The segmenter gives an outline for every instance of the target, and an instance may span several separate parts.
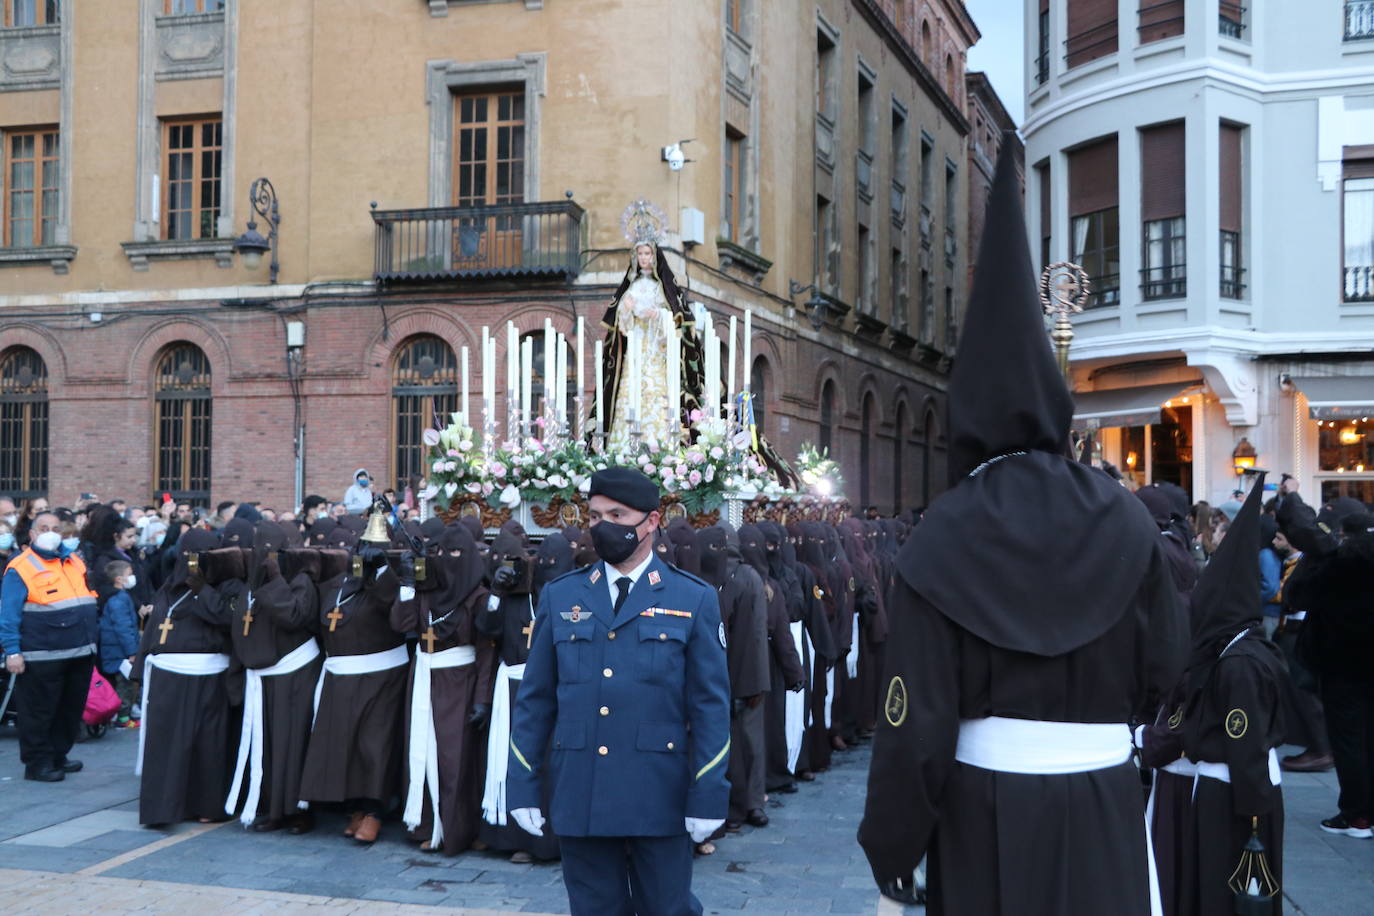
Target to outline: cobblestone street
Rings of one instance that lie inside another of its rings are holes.
[[[558,865],[512,865],[504,856],[470,852],[452,858],[427,856],[406,841],[398,821],[388,822],[380,841],[368,849],[341,838],[344,818],[337,814],[322,814],[317,831],[307,836],[249,834],[236,824],[184,825],[163,832],[137,825],[137,782],[130,771],[138,732],[121,730],[76,746],[73,756],[86,762],[85,770],[56,785],[22,781],[13,729],[0,729],[0,896],[6,913],[130,913],[134,912],[402,914],[442,911],[482,916],[510,913],[566,914],[567,905]],[[833,769],[795,794],[774,797],[769,810],[772,824],[720,841],[717,855],[697,860],[693,886],[707,914],[756,913],[796,915],[898,913],[896,906],[880,906],[855,837],[869,752],[864,748],[836,756]],[[1284,776],[1288,819],[1285,892],[1289,912],[1313,916],[1342,916],[1370,912],[1374,893],[1374,842],[1324,835],[1316,822],[1334,810],[1335,775]]]

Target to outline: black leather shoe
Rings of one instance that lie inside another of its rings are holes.
[[[765,827],[769,824],[769,819],[762,809],[755,809],[747,813],[746,819],[746,823],[754,827],[759,828]]]
[[[255,832],[264,833],[276,831],[283,826],[281,821],[264,816],[258,816],[251,824],[249,829]]]
[[[294,835],[302,835],[314,831],[315,821],[313,814],[308,811],[304,811],[289,816],[284,820],[289,834]]]
[[[32,767],[26,767],[24,778],[28,780],[44,782],[55,782],[65,780],[65,773],[60,769],[52,767]]]
[[[798,789],[795,783],[789,783],[772,791],[784,794],[793,794],[798,792]]]
[[[738,833],[742,828],[742,822],[727,820],[723,828],[729,833]]]
[[[56,766],[65,773],[75,773],[83,770],[83,762],[76,760],[65,759]]]

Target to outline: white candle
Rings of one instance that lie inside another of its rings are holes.
[[[606,431],[604,397],[604,342],[597,339],[594,343],[593,361],[595,374],[594,382],[595,386],[595,407],[597,419],[597,432],[602,434]]]
[[[741,388],[745,391],[751,391],[752,373],[752,309],[747,309],[744,314],[744,326],[742,342],[743,352],[743,358],[741,368]]]
[[[507,423],[508,429],[518,421],[517,413],[519,398],[519,372],[520,350],[518,333],[513,322],[508,322],[507,329],[507,378],[505,395],[507,411]]]
[[[484,326],[482,340],[482,430],[484,449],[489,445],[488,438],[489,425],[492,421],[493,395],[493,360],[492,341],[489,327]]]
[[[576,405],[577,415],[575,419],[575,436],[581,440],[583,433],[583,411],[581,406],[585,401],[586,392],[585,383],[584,323],[583,316],[578,316],[576,324]]]
[[[555,384],[555,397],[554,406],[560,430],[566,431],[567,427],[567,344],[565,336],[560,333],[556,337]]]
[[[731,314],[728,325],[728,353],[727,396],[726,414],[727,422],[733,417],[735,400],[736,386],[736,343],[737,317]]]
[[[527,337],[522,341],[521,348],[522,371],[521,378],[521,416],[526,435],[532,435],[533,431],[532,422],[532,386],[533,364],[533,337]]]
[[[468,346],[462,346],[460,354],[461,389],[460,408],[464,426],[472,427],[469,417],[469,350]]]
[[[551,319],[546,319],[544,325],[544,355],[542,371],[544,381],[543,388],[543,411],[550,419],[553,415],[554,405],[556,366],[555,336]]]
[[[704,364],[703,402],[702,407],[708,418],[713,419],[719,415],[718,398],[718,348],[712,344],[718,344],[712,320],[708,312],[703,307],[697,324],[701,335]]]

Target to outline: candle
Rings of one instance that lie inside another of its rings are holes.
[[[605,418],[604,393],[604,342],[597,339],[594,343],[593,361],[595,372],[595,407],[597,419],[597,432],[604,435],[606,429]]]
[[[519,369],[520,351],[518,334],[513,322],[508,322],[507,329],[507,379],[505,395],[506,399],[508,437],[518,422],[517,414],[519,395]]]
[[[554,407],[560,430],[567,430],[567,344],[565,336],[559,332],[556,337],[555,386],[555,394]]]
[[[747,392],[751,390],[752,376],[752,309],[747,309],[744,314],[744,326],[742,343],[743,351],[743,358],[741,368],[741,388]]]
[[[641,368],[642,354],[642,330],[637,326],[631,330],[630,341],[630,365],[631,389],[630,418],[632,423],[638,423],[640,419],[642,388]]]
[[[737,317],[731,314],[728,324],[728,360],[726,417],[728,424],[733,416],[736,388],[736,343]]]
[[[532,434],[532,386],[533,364],[533,337],[527,337],[522,341],[521,350],[522,373],[521,378],[521,418],[526,436]]]
[[[718,396],[718,348],[712,344],[718,345],[718,339],[715,334],[713,322],[708,312],[703,307],[700,312],[698,323],[702,341],[704,365],[703,403],[702,407],[708,418],[714,419],[719,415]]]
[[[469,350],[468,346],[462,346],[460,354],[461,389],[460,408],[463,426],[471,427],[468,410],[469,406]]]
[[[544,356],[542,369],[544,382],[543,387],[543,411],[547,418],[553,417],[555,387],[556,365],[555,338],[551,319],[546,319],[544,323]]]
[[[580,440],[583,435],[583,412],[582,407],[586,392],[585,384],[584,319],[581,315],[577,317],[576,328],[576,402],[575,435]]]
[[[489,425],[492,419],[493,394],[492,390],[493,356],[491,348],[492,341],[489,326],[484,326],[482,330],[482,430],[484,450],[489,449]]]

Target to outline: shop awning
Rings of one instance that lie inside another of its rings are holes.
[[[1138,426],[1160,423],[1163,402],[1180,397],[1187,391],[1201,387],[1201,381],[1194,381],[1074,393],[1075,408],[1072,428],[1082,430],[1127,426]]]
[[[1311,419],[1324,419],[1356,418],[1374,415],[1374,376],[1360,376],[1318,377],[1295,377],[1291,380],[1307,398]]]

